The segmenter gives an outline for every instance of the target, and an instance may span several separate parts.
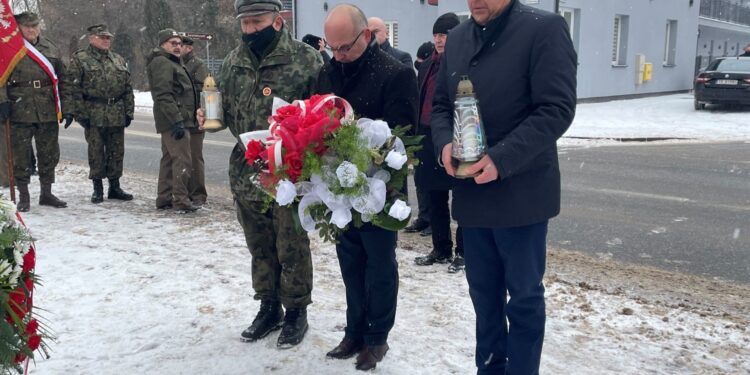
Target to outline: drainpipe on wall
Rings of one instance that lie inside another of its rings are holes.
[[[555,0],[554,11],[557,14],[559,14],[560,6],[560,0]]]

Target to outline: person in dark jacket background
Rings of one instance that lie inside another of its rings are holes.
[[[302,38],[302,42],[312,47],[316,50],[319,51],[323,59],[323,63],[326,64],[330,62],[331,58],[325,50],[324,48],[325,46],[324,42],[322,38],[311,34],[307,34]]]
[[[174,29],[163,29],[158,34],[159,45],[148,57],[147,73],[154,105],[153,109],[157,134],[161,135],[162,148],[156,205],[160,209],[173,208],[179,212],[194,212],[198,207],[193,205],[189,198],[189,184],[192,168],[190,145],[190,129],[196,129],[195,113],[197,102],[193,83],[180,58],[182,42],[181,36]]]
[[[205,163],[203,153],[203,145],[205,137],[205,132],[197,128],[190,128],[190,146],[192,167],[189,188],[189,198],[195,206],[203,206],[207,200],[207,192],[205,182]],[[182,36],[181,58],[190,78],[193,82],[195,94],[199,102],[203,90],[203,86],[206,79],[210,73],[204,61],[197,57],[193,52],[194,39],[186,36]]]
[[[430,126],[433,96],[436,88],[437,76],[449,31],[461,22],[455,13],[446,13],[437,18],[433,27],[433,36],[435,44],[435,49],[432,55],[426,59],[419,71],[418,79],[420,94],[420,111],[417,134],[424,136],[422,141],[423,149],[418,152],[417,156],[420,162],[415,171],[415,182],[418,193],[427,194],[427,204],[432,232],[432,241],[433,249],[428,255],[415,258],[416,265],[428,265],[451,262],[448,271],[454,273],[464,269],[462,230],[460,226],[456,232],[456,240],[455,257],[453,257],[453,245],[450,226],[449,195],[454,179],[446,174],[445,170],[437,163]]]
[[[418,48],[414,64],[415,69],[419,70],[423,62],[430,57],[431,57],[435,49],[434,43],[430,41],[424,43]]]
[[[414,125],[416,121],[418,97],[416,79],[412,65],[403,65],[375,46],[371,45],[372,33],[367,27],[367,19],[360,9],[352,5],[343,4],[332,9],[325,23],[326,44],[335,57],[320,72],[317,87],[319,94],[332,93],[349,101],[357,115],[373,119],[382,119],[392,127],[400,125]],[[398,285],[398,267],[395,254],[397,233],[367,224],[359,228],[351,228],[338,237],[337,254],[346,291],[347,310],[345,335],[339,345],[326,355],[332,358],[348,358],[358,353],[356,364],[357,370],[371,370],[380,362],[388,350],[387,338],[395,320]]]
[[[377,17],[370,17],[368,20],[368,27],[372,34],[379,48],[403,64],[410,67],[413,66],[412,57],[406,52],[398,49],[392,46],[389,41],[389,30],[384,21]]]
[[[472,81],[479,104],[488,146],[488,154],[467,169],[467,173],[479,173],[474,179],[455,180],[452,207],[454,217],[463,228],[467,280],[476,315],[477,342],[475,360],[479,374],[538,374],[545,329],[544,275],[546,255],[546,239],[548,220],[560,212],[560,175],[556,142],[571,124],[575,113],[577,60],[566,22],[561,16],[526,6],[518,0],[467,0],[472,19],[451,30],[439,71],[431,122],[434,143],[448,174],[455,175],[451,154],[454,103],[459,80],[466,75]]]

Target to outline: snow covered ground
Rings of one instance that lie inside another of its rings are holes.
[[[313,239],[314,282],[313,303],[309,309],[310,328],[302,345],[288,350],[275,349],[276,333],[257,343],[240,343],[239,334],[251,321],[260,304],[251,298],[250,257],[229,201],[217,199],[194,215],[179,215],[154,209],[155,178],[127,175],[122,186],[136,194],[136,201],[90,204],[86,167],[65,163],[59,166],[55,191],[70,204],[68,209],[38,207],[36,178],[32,187],[32,210],[24,216],[38,244],[37,270],[45,285],[36,291],[35,302],[58,337],[49,359],[39,359],[32,367],[32,374],[355,374],[353,360],[327,360],[324,355],[342,338],[345,319],[344,291],[333,246]],[[618,265],[609,263],[597,270],[587,266],[572,270],[558,269],[559,256],[550,256],[547,282],[548,320],[542,364],[542,374],[743,374],[750,372],[750,316],[724,313],[722,304],[702,310],[689,308],[688,298],[676,303],[646,299],[622,292],[635,284],[633,276],[617,278]],[[474,316],[464,274],[446,274],[445,266],[415,267],[412,258],[427,252],[427,242],[418,236],[402,235],[399,243],[400,287],[397,321],[389,340],[391,349],[375,374],[468,374],[474,372]],[[613,289],[574,281],[573,276],[587,279],[596,272],[620,287]],[[709,294],[723,294],[727,289],[717,283]],[[645,283],[667,290],[672,287],[638,278]],[[564,262],[569,267],[580,265],[581,261]]]

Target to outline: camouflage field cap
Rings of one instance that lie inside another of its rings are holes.
[[[159,45],[161,45],[173,38],[178,38],[182,39],[179,33],[173,29],[169,28],[159,31],[158,36]]]
[[[111,37],[109,38],[114,37],[114,35],[108,31],[108,28],[106,24],[96,24],[98,25],[93,25],[87,28],[89,35],[104,36]]]
[[[18,25],[29,26],[35,26],[40,23],[40,19],[37,13],[27,11],[13,16],[14,17]]]
[[[271,12],[280,12],[283,6],[280,0],[235,0],[235,8],[237,12],[237,18],[240,18],[265,14]]]

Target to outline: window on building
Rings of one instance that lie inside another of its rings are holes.
[[[574,45],[575,50],[578,52],[579,46],[579,32],[580,28],[579,24],[580,14],[580,10],[576,9],[564,8],[560,8],[560,15],[565,19],[567,23],[569,28],[569,32]]]
[[[677,33],[677,20],[668,20],[666,24],[666,28],[664,56],[663,64],[666,66],[674,66],[676,61]]]
[[[394,21],[387,21],[389,22],[384,22],[388,30],[389,39],[390,45],[397,49],[399,40],[398,35],[398,22]]]
[[[625,15],[616,15],[614,19],[613,46],[611,65],[616,66],[625,66],[627,59],[627,40],[628,30],[629,16]]]

